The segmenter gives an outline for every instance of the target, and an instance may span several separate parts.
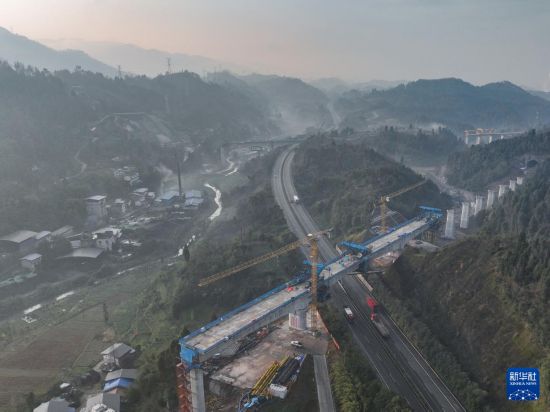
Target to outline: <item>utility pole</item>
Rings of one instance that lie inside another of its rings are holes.
[[[171,62],[171,57],[167,57],[167,69],[166,74],[170,74],[172,73]]]
[[[107,307],[106,302],[103,302],[102,306],[103,310],[104,320],[105,324],[108,324],[109,320],[109,315]]]
[[[178,185],[180,201],[183,197],[182,189],[181,174],[180,161],[179,156],[179,152],[177,148],[176,147],[175,156],[177,170],[178,180]]]

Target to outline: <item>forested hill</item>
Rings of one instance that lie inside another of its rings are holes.
[[[287,133],[294,134],[303,133],[306,129],[311,128],[318,130],[330,128],[334,126],[333,119],[328,107],[329,100],[323,92],[299,79],[295,78],[271,75],[270,76],[253,74],[241,78],[249,85],[253,87],[260,93],[267,98],[278,116],[282,121],[284,129]]]
[[[354,91],[345,94],[336,102],[336,109],[344,119],[342,125],[358,129],[390,122],[406,125],[410,123],[421,124],[439,123],[460,131],[477,127],[525,129],[550,122],[550,102],[531,94],[509,82],[493,83],[478,87],[458,79],[419,80],[387,90],[365,93]]]
[[[374,133],[369,132],[357,133],[357,135],[362,137],[370,146],[379,152],[395,160],[409,165],[418,166],[432,166],[446,163],[449,155],[455,152],[461,151],[467,148],[460,139],[449,130],[441,127],[432,129],[431,131],[415,130],[411,128],[404,130],[396,130],[394,127],[386,127]]]
[[[487,185],[507,176],[515,170],[519,171],[519,167],[525,166],[525,162],[520,161],[522,156],[541,157],[550,156],[550,132],[537,132],[531,131],[526,135],[504,140],[499,140],[487,145],[479,145],[471,146],[468,150],[451,154],[448,161],[447,172],[447,179],[450,184],[466,189],[477,191],[486,189]]]
[[[47,227],[78,222],[79,218],[65,201],[67,197],[77,198],[89,195],[89,190],[107,194],[110,190],[96,178],[86,180],[94,183],[92,187],[78,183],[62,186],[67,177],[77,175],[82,166],[76,155],[80,153],[87,163],[93,155],[95,163],[109,161],[116,156],[122,156],[139,167],[150,167],[162,148],[157,138],[160,131],[150,130],[132,120],[134,129],[140,127],[143,132],[140,136],[132,135],[130,123],[118,125],[104,120],[114,113],[138,112],[153,116],[156,123],[171,136],[173,142],[200,149],[195,151],[215,159],[219,158],[219,147],[229,141],[271,136],[280,130],[263,110],[249,96],[219,85],[205,82],[197,75],[188,72],[159,76],[153,79],[142,77],[109,78],[86,71],[62,71],[53,73],[19,65],[13,66],[0,61],[0,191],[3,195],[0,201],[0,233],[16,230],[26,225],[30,228]],[[112,175],[108,168],[102,167],[103,175]],[[106,126],[94,128],[100,123]],[[72,186],[78,186],[71,194]]]
[[[364,237],[368,235],[365,231],[371,221],[375,204],[381,196],[408,186],[423,179],[410,169],[372,150],[368,144],[364,142],[357,144],[343,143],[324,136],[314,136],[301,145],[294,159],[294,174],[296,181],[296,187],[301,199],[319,222],[327,227],[334,227],[334,236],[355,235]],[[427,205],[444,208],[449,206],[449,198],[445,195],[441,194],[435,184],[428,182],[417,189],[392,200],[391,207],[410,218],[417,214],[419,205]]]
[[[501,205],[490,213],[485,226],[486,230],[490,233],[495,234],[507,234],[518,235],[524,232],[528,238],[543,237],[550,239],[550,160],[547,161],[540,165],[534,177],[526,180],[521,190],[513,193],[505,197]],[[546,253],[546,259],[550,258],[550,254]],[[545,266],[550,270],[550,262]]]
[[[75,153],[89,135],[89,128],[106,115],[122,112],[142,112],[155,114],[163,118],[179,134],[193,138],[196,144],[207,144],[214,148],[226,141],[269,135],[279,129],[265,117],[265,113],[247,96],[221,86],[204,82],[197,75],[187,72],[151,79],[144,77],[113,79],[83,71],[50,73],[20,66],[13,68],[4,62],[0,67],[0,141],[2,159],[2,177],[26,175],[33,166],[44,166],[45,172],[58,176],[65,175]]]
[[[516,192],[510,192],[490,211],[486,213],[481,233],[457,242],[435,254],[426,255],[410,250],[399,258],[385,280],[391,292],[386,299],[398,299],[404,312],[399,315],[411,329],[419,331],[419,324],[427,325],[427,329],[412,336],[437,369],[463,398],[472,410],[483,410],[484,406],[494,410],[527,411],[546,411],[550,408],[550,279],[550,161],[546,161]],[[507,368],[518,365],[541,368],[541,400],[526,407],[505,401],[504,375]],[[465,376],[470,376],[488,393],[486,398],[482,392],[469,390],[463,383]],[[459,361],[459,367],[454,363],[453,358]]]

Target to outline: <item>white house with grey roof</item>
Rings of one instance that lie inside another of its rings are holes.
[[[115,343],[100,353],[102,354],[104,364],[112,364],[119,365],[122,360],[135,354],[135,350],[129,346],[123,343]]]
[[[42,259],[42,255],[38,253],[33,253],[28,255],[27,255],[20,259],[20,263],[23,268],[29,269],[33,271],[37,270],[36,269],[40,264]]]
[[[110,409],[115,412],[120,412],[120,395],[116,394],[106,393],[98,393],[98,394],[88,397],[84,411],[85,412],[98,412],[102,411],[106,412]],[[104,405],[103,409],[100,405]]]

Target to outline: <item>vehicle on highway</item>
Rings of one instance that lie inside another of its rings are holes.
[[[351,310],[349,306],[344,306],[344,311],[346,318],[350,323],[354,321],[354,314],[352,310]]]
[[[303,344],[299,341],[291,341],[291,345],[295,347],[302,348],[303,348]]]
[[[374,298],[370,297],[367,300],[367,304],[371,310],[371,314],[370,318],[372,322],[381,335],[385,338],[389,337],[389,331],[388,329],[377,315],[378,311],[378,302]]]
[[[297,195],[293,195],[293,197],[292,202],[296,204],[300,203],[299,202],[299,197]]]

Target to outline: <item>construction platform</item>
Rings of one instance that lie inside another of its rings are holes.
[[[275,361],[280,361],[287,356],[292,356],[297,353],[320,354],[325,354],[328,347],[329,337],[325,330],[318,337],[314,337],[310,332],[297,330],[290,328],[286,320],[277,322],[275,329],[266,336],[253,348],[242,353],[237,356],[229,363],[210,375],[211,379],[242,389],[251,389],[268,367]],[[302,349],[291,345],[291,341],[300,341],[303,345]]]

